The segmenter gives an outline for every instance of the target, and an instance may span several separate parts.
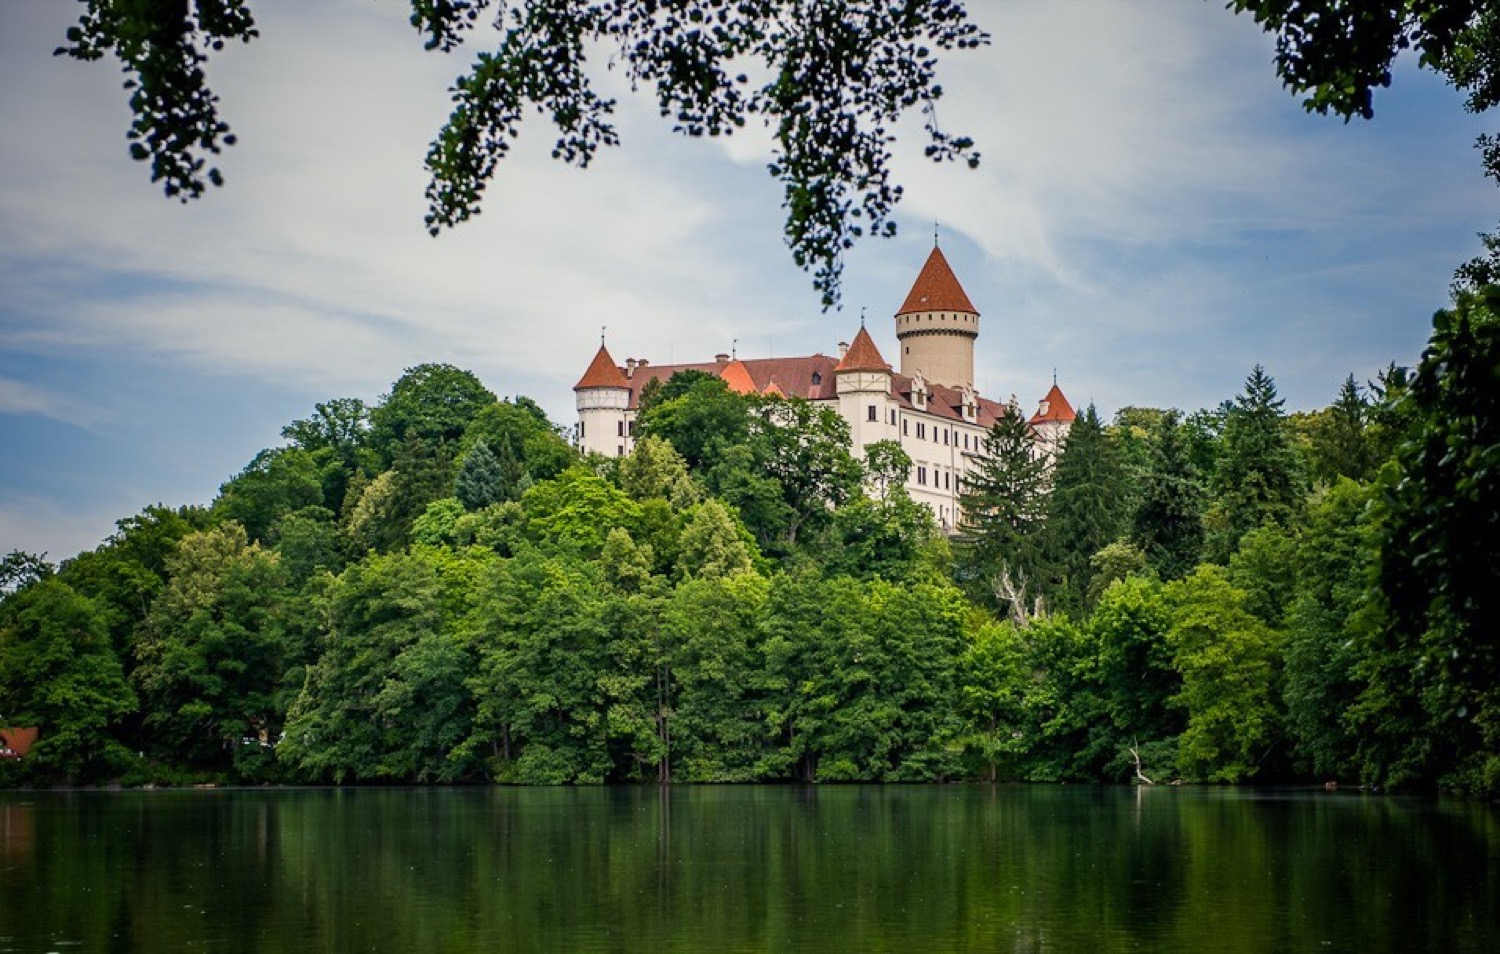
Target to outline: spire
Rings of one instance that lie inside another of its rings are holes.
[[[897,315],[936,311],[962,312],[977,315],[978,313],[958,281],[941,250],[935,245]]]
[[[1043,399],[1036,414],[1031,417],[1028,423],[1034,425],[1042,423],[1069,423],[1075,420],[1076,415],[1072,407],[1055,382]]]
[[[835,373],[855,371],[890,371],[890,367],[883,358],[867,330],[862,326],[849,347],[835,368]]]
[[[601,346],[585,372],[574,387],[574,391],[599,388],[617,388],[629,390],[630,385],[614,361],[601,341]]]

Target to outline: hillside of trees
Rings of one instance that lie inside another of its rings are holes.
[[[1051,470],[1034,461],[1019,417],[991,429],[988,461],[965,488],[969,532],[950,541],[901,486],[910,462],[896,444],[877,444],[856,461],[844,423],[829,409],[794,400],[740,397],[710,375],[681,374],[644,395],[635,452],[625,460],[581,459],[529,398],[498,399],[470,373],[441,364],[412,367],[376,406],[341,397],[284,427],[285,445],[262,451],[205,506],[146,507],[100,546],[58,566],[17,551],[0,566],[0,725],[41,727],[41,738],[26,759],[0,761],[0,785],[248,783],[523,783],[1008,780],[1362,783],[1385,788],[1500,796],[1500,707],[1497,703],[1496,594],[1500,592],[1500,289],[1481,288],[1436,315],[1431,343],[1417,368],[1390,367],[1366,385],[1348,377],[1325,409],[1287,415],[1270,374],[1256,366],[1234,397],[1209,410],[1124,408],[1108,423],[1086,408]]]

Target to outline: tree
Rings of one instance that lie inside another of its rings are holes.
[[[153,604],[136,651],[138,664],[131,678],[139,690],[154,745],[160,754],[202,768],[225,768],[232,762],[241,737],[263,735],[268,741],[279,735],[281,714],[275,702],[285,660],[284,626],[278,614],[285,592],[285,578],[274,555],[249,542],[244,528],[230,521],[217,528],[186,536],[168,561],[169,583]]]
[[[136,699],[111,648],[106,620],[95,603],[54,576],[40,580],[0,601],[0,715],[8,724],[39,727],[39,741],[28,757],[29,771],[37,780],[98,781],[119,768],[129,753],[110,737],[110,727],[135,709]]]
[[[1129,502],[1123,464],[1118,451],[1105,432],[1093,403],[1072,424],[1053,472],[1051,490],[1047,500],[1047,536],[1051,563],[1061,577],[1053,595],[1060,608],[1077,611],[1086,610],[1093,571],[1090,561],[1095,554],[1118,538],[1124,527]]]
[[[1496,369],[1500,367],[1500,288],[1461,294],[1452,309],[1435,314],[1433,334],[1404,401],[1412,426],[1381,483],[1381,502],[1387,514],[1377,534],[1378,576],[1387,618],[1371,632],[1360,668],[1368,684],[1354,713],[1360,731],[1362,772],[1370,780],[1392,785],[1436,778],[1446,788],[1491,795],[1500,791],[1500,654],[1492,637],[1500,623],[1500,562],[1495,553],[1500,535],[1500,395]]]
[[[0,559],[0,597],[51,576],[55,571],[55,567],[45,559],[45,554],[37,555],[18,550],[13,550]]]
[[[842,254],[864,233],[889,236],[896,230],[891,214],[902,193],[889,174],[891,127],[914,107],[923,114],[929,159],[979,161],[970,139],[941,132],[936,122],[936,51],[973,48],[989,41],[955,0],[896,5],[882,0],[759,0],[755,3],[691,0],[660,4],[527,0],[501,5],[493,21],[499,39],[451,89],[455,109],[428,151],[427,225],[434,234],[479,212],[483,192],[516,139],[525,114],[549,115],[559,134],[552,155],[584,168],[601,147],[618,144],[612,100],[597,93],[588,65],[591,54],[622,70],[632,88],[649,89],[677,133],[726,137],[757,116],[772,129],[776,144],[770,170],[783,184],[787,242],[799,267],[812,268],[826,307],[837,302]],[[87,62],[113,53],[128,75],[133,123],[128,136],[132,158],[152,162],[152,181],[163,181],[167,195],[187,202],[223,180],[208,158],[236,141],[206,80],[205,63],[229,41],[249,42],[259,35],[247,0],[83,0],[87,9],[58,52]],[[463,44],[489,0],[413,0],[411,21],[429,49],[450,54]]]
[[[1226,561],[1244,534],[1268,521],[1285,525],[1301,502],[1301,476],[1282,416],[1283,401],[1278,397],[1273,379],[1257,364],[1247,379],[1244,392],[1234,400],[1225,417],[1221,451],[1211,484],[1214,501],[1207,518],[1209,530],[1208,555],[1217,561]]]
[[[1164,579],[1173,579],[1186,574],[1197,562],[1203,542],[1202,492],[1188,453],[1176,410],[1166,414],[1158,424],[1149,469],[1142,479],[1142,495],[1132,521],[1132,538],[1143,551],[1150,566]]]
[[[514,498],[507,494],[501,464],[482,440],[475,443],[461,461],[454,488],[454,495],[467,511],[479,510],[491,504]]]
[[[1036,455],[1031,433],[1015,406],[998,418],[984,437],[983,453],[974,470],[966,476],[961,499],[963,547],[961,569],[972,592],[1013,615],[1025,619],[1033,607],[1027,602],[1041,596],[1039,586],[1045,577],[1046,463]],[[1003,580],[1009,585],[996,591],[995,584]]]
[[[1341,477],[1362,481],[1369,479],[1378,463],[1366,432],[1370,409],[1368,400],[1351,373],[1341,386],[1335,401],[1317,420],[1312,433],[1313,456],[1311,476],[1320,483],[1331,484]]]
[[[1203,565],[1187,578],[1166,585],[1173,623],[1166,637],[1182,684],[1172,703],[1183,710],[1185,722],[1179,741],[1179,767],[1185,777],[1215,782],[1238,782],[1257,775],[1281,738],[1279,658],[1282,636],[1244,608],[1244,593],[1231,587],[1221,567]]]
[[[681,537],[679,564],[682,573],[687,577],[716,579],[750,571],[755,554],[753,538],[720,501],[711,498],[696,508]]]
[[[429,445],[445,445],[459,441],[481,410],[495,403],[497,398],[471,373],[446,364],[423,364],[409,369],[392,387],[391,391],[371,413],[371,442],[386,463],[395,458],[402,446],[413,440]]]
[[[648,434],[638,440],[629,456],[619,462],[618,476],[622,490],[638,502],[657,497],[668,501],[675,509],[682,510],[696,504],[703,494],[691,479],[685,461],[668,440]]]
[[[763,472],[779,484],[790,517],[783,531],[783,543],[788,549],[796,546],[799,532],[804,526],[822,523],[830,519],[832,510],[861,492],[862,469],[850,452],[849,424],[833,409],[799,398],[771,398],[759,403],[749,420],[749,443]]]

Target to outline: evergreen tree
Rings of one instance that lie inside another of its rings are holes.
[[[1313,454],[1313,476],[1319,483],[1332,484],[1340,476],[1363,482],[1369,478],[1377,462],[1366,429],[1370,411],[1369,401],[1351,373],[1342,385],[1335,401],[1318,420],[1312,434]]]
[[[1256,365],[1247,379],[1244,392],[1233,401],[1225,418],[1221,451],[1212,483],[1214,502],[1208,514],[1208,556],[1216,562],[1225,562],[1245,533],[1269,521],[1285,525],[1301,502],[1301,475],[1282,414],[1284,402],[1278,398],[1274,382],[1261,365]]]
[[[1143,482],[1142,496],[1132,522],[1132,538],[1145,554],[1148,563],[1164,580],[1184,576],[1197,562],[1203,543],[1202,492],[1188,454],[1177,412],[1173,410],[1162,418],[1157,427],[1150,466]]]
[[[1053,481],[1048,504],[1048,538],[1052,563],[1059,575],[1054,600],[1062,609],[1079,610],[1085,608],[1093,568],[1090,562],[1093,555],[1117,539],[1124,527],[1127,502],[1125,472],[1120,453],[1108,437],[1092,403],[1072,425],[1052,477]]]
[[[983,441],[983,453],[975,469],[967,475],[961,497],[963,553],[960,570],[965,582],[980,598],[1022,620],[1028,618],[1040,593],[1037,587],[1047,572],[1043,532],[1046,524],[1046,464],[1036,454],[1030,429],[1014,405],[991,426]]]
[[[462,460],[454,486],[454,495],[467,511],[474,511],[509,498],[503,482],[504,477],[500,463],[483,440],[476,442]]]

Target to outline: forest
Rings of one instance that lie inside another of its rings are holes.
[[[1266,369],[1254,367],[1235,396],[1208,410],[1124,407],[1109,422],[1087,407],[1054,463],[1037,460],[1020,414],[1000,419],[964,492],[966,527],[949,539],[902,488],[910,460],[891,442],[852,455],[847,428],[832,410],[802,401],[738,396],[711,375],[680,374],[643,394],[635,451],[624,459],[582,458],[532,399],[495,397],[472,373],[435,363],[410,368],[375,405],[337,397],[283,428],[284,445],[260,451],[206,506],[152,506],[122,520],[106,542],[55,567],[42,556],[13,551],[0,562],[0,726],[38,726],[41,737],[24,759],[0,759],[0,786],[246,784],[975,781],[1360,784],[1380,789],[1500,797],[1500,701],[1496,698],[1500,517],[1500,287],[1458,289],[1416,367],[1390,366],[1365,384],[1348,376],[1324,409],[1288,414]]]

